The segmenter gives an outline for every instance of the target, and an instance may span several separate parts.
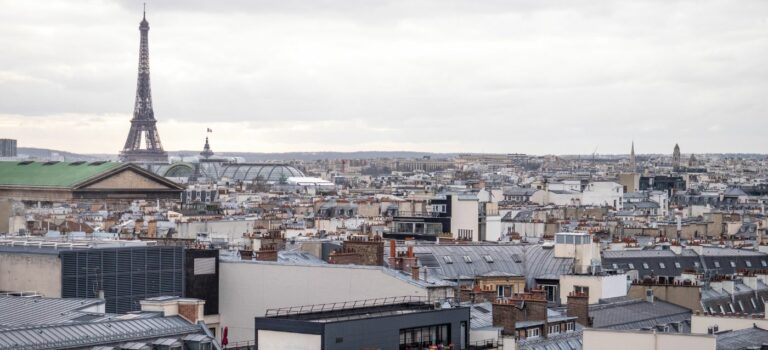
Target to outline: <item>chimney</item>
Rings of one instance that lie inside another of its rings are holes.
[[[520,299],[525,302],[524,306],[525,312],[525,321],[547,321],[547,309],[546,292],[542,289],[534,289],[528,294],[519,294],[519,296],[524,296]]]
[[[408,245],[406,257],[402,258],[402,270],[407,272],[407,271],[411,270],[411,268],[417,264],[417,259],[414,254],[413,250],[413,246]]]
[[[420,267],[417,265],[415,265],[411,267],[411,276],[413,280],[418,281],[420,277],[419,273],[420,271]]]
[[[585,327],[591,327],[592,323],[589,316],[589,300],[588,293],[583,293],[571,292],[567,298],[567,316],[572,317],[577,317],[576,321],[580,324]]]
[[[394,240],[390,240],[389,244],[390,246],[389,253],[389,257],[391,258],[395,258],[396,256],[396,241]]]
[[[516,305],[519,301],[503,300],[498,300],[492,304],[492,323],[494,327],[502,327],[502,333],[511,335],[515,334],[518,311]]]
[[[198,321],[202,321],[204,318],[204,307],[205,301],[198,299],[179,299],[178,304],[178,311],[179,315],[185,318],[196,325]]]

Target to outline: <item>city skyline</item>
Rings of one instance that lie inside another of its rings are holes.
[[[537,2],[475,4],[463,1],[407,3],[383,0],[369,7],[330,1],[319,7],[300,2],[263,2],[255,3],[149,2],[148,17],[153,24],[151,49],[157,126],[169,151],[201,149],[207,127],[215,130],[210,143],[218,152],[405,151],[449,153],[468,152],[548,154],[627,154],[633,139],[638,154],[667,153],[679,142],[683,153],[767,153],[758,131],[766,126],[764,115],[767,70],[759,64],[765,52],[766,3],[754,2],[733,10],[724,2],[592,2],[575,8]],[[4,46],[16,54],[1,58],[0,89],[8,97],[0,102],[1,137],[17,138],[21,147],[40,147],[82,153],[117,153],[129,127],[137,56],[137,24],[141,17],[141,1],[118,1],[82,5],[6,4],[0,31]]]

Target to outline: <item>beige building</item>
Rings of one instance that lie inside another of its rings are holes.
[[[694,310],[701,310],[701,297],[700,286],[691,284],[653,284],[633,283],[630,287],[628,294],[629,297],[635,299],[644,299],[648,297],[650,291],[655,299],[656,298]]]
[[[764,329],[768,329],[768,320],[762,316],[759,318],[748,316],[736,315],[732,316],[720,315],[706,315],[699,313],[694,313],[691,318],[691,333],[696,334],[707,334],[710,329],[717,326],[718,331],[735,330],[750,328],[756,326]]]
[[[479,241],[479,203],[477,197],[473,196],[455,195],[451,195],[451,234],[453,238],[464,239],[475,241]]]
[[[604,299],[625,296],[627,295],[627,274],[619,274],[615,275],[560,275],[560,300],[567,300],[569,293],[573,292],[588,293],[589,300],[589,304],[594,304],[598,303],[600,299]]]
[[[41,249],[34,249],[27,253],[16,253],[0,252],[0,291],[13,291],[22,292],[31,291],[46,297],[55,298],[59,298],[62,296],[61,271],[61,260],[57,254],[40,254]]]

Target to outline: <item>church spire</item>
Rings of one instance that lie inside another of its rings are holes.
[[[632,172],[635,172],[637,169],[636,157],[635,152],[634,146],[634,142],[633,140],[631,146],[630,161],[630,165]]]
[[[213,156],[214,154],[210,147],[209,142],[209,138],[207,137],[206,136],[204,148],[202,152],[200,152],[200,155],[206,159],[207,159]]]

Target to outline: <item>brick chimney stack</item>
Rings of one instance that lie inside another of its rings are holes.
[[[389,243],[389,251],[388,264],[390,268],[394,269],[398,269],[398,259],[396,249],[396,241],[394,240],[390,240]]]
[[[567,298],[567,316],[572,317],[577,317],[576,321],[580,324],[585,327],[591,327],[592,323],[589,314],[589,300],[588,293],[583,293],[571,292]]]
[[[420,278],[420,267],[417,265],[415,265],[411,267],[411,275],[413,280],[418,281]]]
[[[413,251],[413,246],[408,246],[407,251],[406,257],[402,258],[402,270],[408,272],[406,271],[410,271],[412,267],[416,265],[417,261],[417,259]]]
[[[516,328],[515,324],[519,321],[547,321],[547,303],[544,290],[535,290],[530,293],[522,293],[514,294],[507,300],[501,299],[497,299],[493,304],[492,316],[493,320],[493,325],[502,327],[505,334],[514,334]]]

